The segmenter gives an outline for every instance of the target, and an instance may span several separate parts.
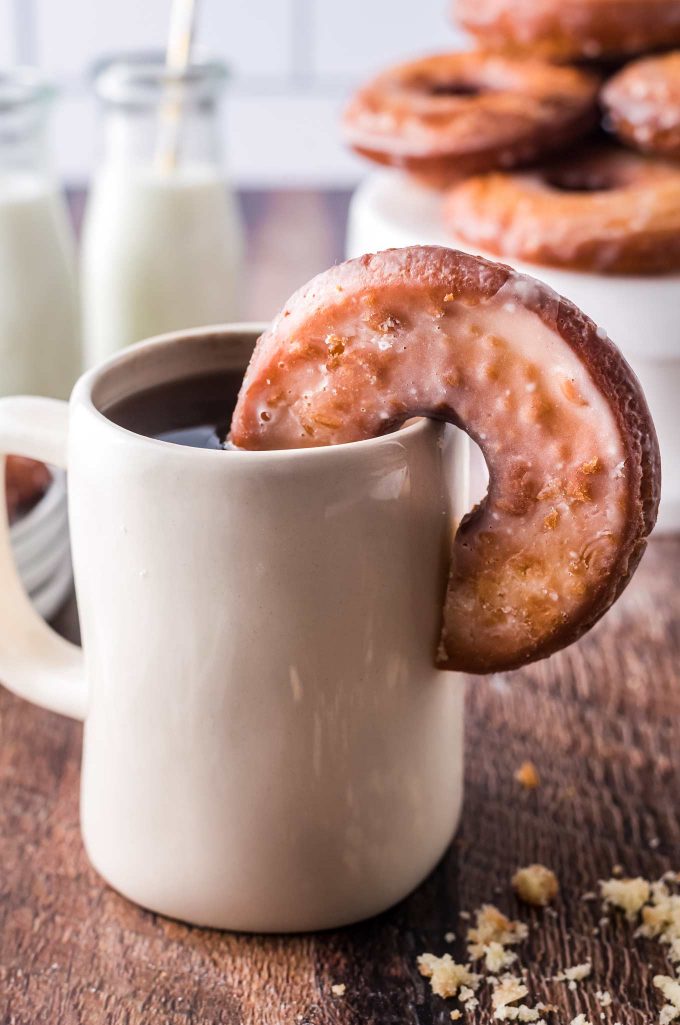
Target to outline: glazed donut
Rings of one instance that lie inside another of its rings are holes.
[[[442,187],[461,177],[495,168],[506,168],[525,164],[563,147],[586,134],[596,123],[597,78],[573,68],[559,68],[540,61],[518,60],[492,54],[476,53],[449,53],[420,59],[389,69],[356,93],[343,116],[344,139],[356,152],[380,164],[402,167],[431,186]]]
[[[582,58],[589,59],[643,53],[650,50],[680,45],[680,0],[454,0],[454,17],[486,47],[525,51],[551,59],[570,60]]]
[[[542,284],[507,267],[441,247],[412,247],[354,259],[322,274],[296,294],[260,338],[244,380],[232,423],[231,442],[249,450],[338,444],[381,435],[418,414],[451,422],[465,429],[481,446],[489,466],[490,482],[486,499],[462,521],[454,540],[438,662],[444,668],[480,673],[512,668],[548,655],[579,637],[605,612],[627,583],[641,555],[656,516],[660,478],[658,444],[647,407],[636,378],[613,344],[575,307]]]
[[[447,195],[443,207],[446,224],[455,237],[496,256],[543,265],[600,273],[639,274],[658,274],[680,269],[680,169],[672,164],[616,149],[600,149],[530,173],[494,174],[474,177],[453,187]]]
[[[14,456],[8,456],[6,462],[5,474],[7,507],[10,522],[14,519],[20,510],[36,502],[46,492],[51,480],[51,474],[43,463],[22,457]]]
[[[605,109],[607,126],[623,141],[642,151],[671,158],[680,158],[680,52],[675,52],[667,55],[633,62],[612,78],[605,87],[601,98]]]

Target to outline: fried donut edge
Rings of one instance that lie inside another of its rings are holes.
[[[628,585],[647,547],[647,540],[656,523],[661,490],[661,465],[659,445],[650,411],[640,384],[632,369],[609,337],[602,332],[593,321],[569,300],[560,296],[547,286],[539,282],[540,288],[534,289],[526,304],[527,308],[536,313],[550,330],[555,330],[582,361],[599,390],[617,401],[607,401],[626,451],[628,478],[629,514],[626,520],[626,533],[619,546],[618,558],[599,588],[593,594],[581,617],[557,630],[525,657],[498,666],[480,667],[476,665],[463,666],[446,653],[446,617],[437,662],[440,668],[479,674],[517,669],[547,657],[576,641],[585,634],[604,616]],[[484,501],[465,518],[470,524],[483,515]],[[509,273],[503,284],[514,279],[527,278],[504,265],[497,265]],[[489,266],[495,266],[480,258],[471,257]]]
[[[285,335],[326,309],[341,303],[367,287],[391,286],[445,288],[458,296],[491,301],[505,285],[530,284],[522,290],[525,309],[534,314],[572,350],[609,407],[626,457],[626,505],[625,530],[618,543],[614,562],[574,617],[532,645],[524,647],[517,659],[489,659],[477,653],[463,657],[447,644],[446,630],[448,595],[444,605],[442,640],[437,660],[439,668],[476,673],[504,671],[544,658],[582,636],[607,610],[627,585],[644,551],[647,536],[655,523],[660,492],[660,466],[658,446],[649,411],[638,381],[611,341],[573,304],[534,279],[517,274],[510,267],[441,247],[416,246],[405,250],[389,250],[351,260],[321,274],[295,293],[258,343],[242,387],[232,425],[236,444],[248,448],[262,447],[248,431],[244,414],[250,384],[256,381],[260,357],[266,362],[268,340],[276,338],[278,329]],[[452,572],[458,538],[484,514],[485,501],[463,519],[452,545]]]

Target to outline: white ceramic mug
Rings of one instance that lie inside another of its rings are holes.
[[[114,888],[147,908],[194,923],[238,930],[293,931],[338,926],[379,912],[408,894],[433,868],[450,841],[458,822],[462,795],[463,682],[433,668],[450,539],[450,473],[456,439],[443,425],[423,420],[387,437],[333,448],[249,453],[187,448],[132,433],[114,424],[102,411],[134,392],[196,374],[245,366],[259,331],[239,325],[170,335],[133,347],[81,378],[68,405],[52,400],[20,397],[0,400],[0,449],[67,467],[74,571],[83,638],[82,650],[57,637],[33,612],[13,568],[7,529],[0,538],[0,677],[14,692],[50,709],[85,720],[80,816],[90,861]]]

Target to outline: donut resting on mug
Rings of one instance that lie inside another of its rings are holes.
[[[463,176],[498,167],[505,168],[527,164],[584,136],[596,123],[597,80],[589,74],[573,68],[560,68],[536,60],[514,59],[496,54],[472,52],[434,55],[390,68],[356,93],[344,114],[343,129],[346,140],[355,151],[377,163],[401,167],[431,186],[444,186]]]
[[[606,113],[608,125],[622,141],[642,151],[675,159],[680,158],[680,51],[662,56],[636,61],[627,66],[607,83],[602,93],[602,100]]]
[[[533,172],[508,174],[498,173],[472,177],[450,189],[444,204],[444,218],[454,236],[491,254],[538,264],[601,273],[638,274],[658,274],[680,269],[680,168],[672,163],[613,148],[588,152]]]
[[[543,285],[504,266],[440,247],[415,247],[362,257],[329,270],[294,295],[259,341],[246,374],[232,422],[231,441],[244,449],[267,449],[333,445],[382,435],[418,414],[460,425],[482,447],[491,477],[486,499],[462,521],[453,544],[439,655],[441,667],[480,673],[515,667],[547,655],[579,637],[607,610],[631,577],[656,517],[660,482],[658,445],[650,415],[636,378],[613,344],[575,307]]]

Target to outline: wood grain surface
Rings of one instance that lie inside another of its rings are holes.
[[[651,983],[653,973],[669,969],[657,944],[632,940],[633,928],[616,915],[595,937],[601,907],[578,899],[619,863],[630,873],[654,877],[680,865],[680,537],[653,542],[632,585],[606,619],[587,637],[566,652],[510,676],[470,680],[467,706],[465,807],[459,835],[438,868],[414,894],[391,912],[358,926],[324,934],[282,938],[238,935],[191,928],[136,908],[107,887],[88,864],[78,832],[78,791],[81,726],[37,709],[0,690],[0,1024],[5,1025],[415,1025],[444,1025],[455,1003],[434,997],[416,969],[416,956],[424,950],[464,957],[463,922],[458,915],[488,900],[531,923],[530,939],[522,948],[533,997],[558,1004],[557,1025],[585,1011],[595,1023],[634,1025],[657,1021],[660,1002]],[[339,216],[325,209],[327,238],[297,241],[296,262],[286,264],[281,236],[267,243],[262,208],[250,210],[251,258],[262,255],[261,276],[254,274],[249,294],[267,316],[308,271],[329,262],[340,246]],[[511,894],[509,880],[518,865],[538,860],[555,869],[563,888],[554,913],[522,909]],[[591,958],[594,976],[572,993],[564,984],[547,981],[560,969]],[[524,791],[514,779],[515,769],[528,757],[538,766],[542,782],[535,791]],[[307,202],[298,194],[273,210],[288,225]],[[479,1008],[464,1019],[471,1024],[492,1022],[487,995],[481,995]],[[609,989],[614,1003],[603,1011],[595,1001],[595,989]],[[450,946],[443,939],[449,929],[462,937]],[[345,983],[345,995],[333,996],[332,985]],[[73,608],[61,620],[73,632]],[[330,201],[316,198],[315,217]]]
[[[615,999],[602,1021],[642,1024],[656,1020],[652,975],[667,968],[657,945],[632,939],[632,928],[618,916],[595,937],[600,907],[578,899],[619,862],[630,873],[655,877],[680,863],[680,624],[676,591],[680,572],[680,538],[653,542],[633,583],[610,615],[584,640],[564,653],[509,677],[471,680],[468,693],[466,799],[460,834],[435,872],[411,897],[389,913],[362,925],[324,934],[286,938],[234,935],[190,928],[136,908],[104,885],[87,863],[77,828],[80,726],[0,693],[0,1020],[7,1025],[189,1025],[227,1025],[445,1023],[454,1004],[434,997],[416,969],[416,955],[426,950],[464,955],[462,940],[447,946],[443,935],[450,929],[462,935],[460,913],[490,899],[533,924],[523,952],[535,998],[554,1001],[562,1011],[555,1021],[568,1022],[582,1010],[601,1021],[594,990],[609,989]],[[555,914],[522,909],[510,894],[509,879],[516,866],[536,860],[553,867],[563,884]],[[591,958],[594,978],[572,993],[562,984],[544,981],[565,967]],[[543,782],[536,791],[524,791],[513,778],[514,771],[527,756],[537,764]],[[468,1022],[492,1020],[484,998]],[[330,992],[337,982],[347,985],[342,998]]]

